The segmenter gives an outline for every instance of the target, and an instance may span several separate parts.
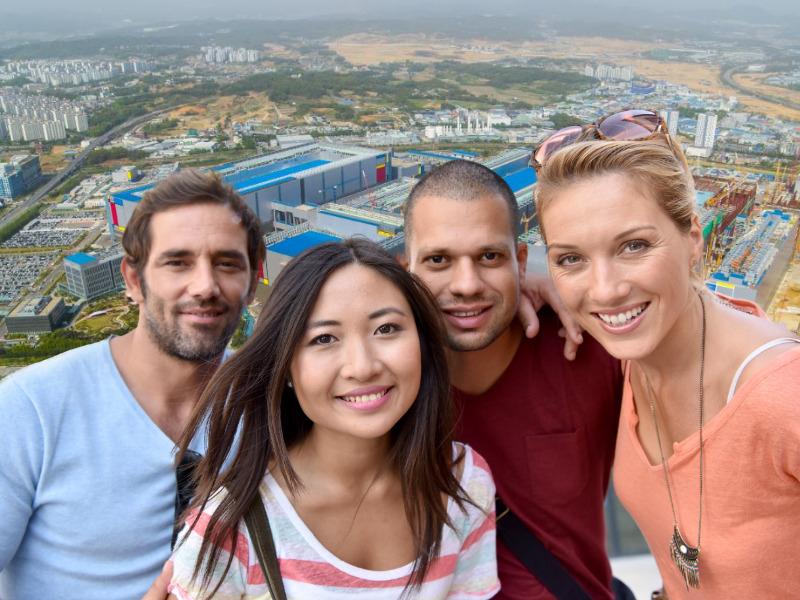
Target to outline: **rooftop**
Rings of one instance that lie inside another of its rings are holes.
[[[86,264],[97,261],[97,258],[85,253],[75,253],[77,254],[69,255],[64,259],[79,265]]]
[[[295,236],[287,238],[267,247],[268,251],[292,257],[297,256],[305,250],[309,248],[326,242],[335,241],[340,241],[341,238],[315,231],[307,231]]]

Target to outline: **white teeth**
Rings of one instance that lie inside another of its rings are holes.
[[[609,315],[598,313],[598,315],[604,322],[613,326],[617,326],[624,325],[639,315],[647,305],[644,304],[636,308],[622,313],[614,315]]]
[[[459,317],[466,317],[475,316],[481,313],[483,311],[479,310],[474,311],[464,312],[453,311],[450,313],[454,316]]]
[[[375,393],[366,395],[354,396],[340,396],[341,399],[347,402],[351,402],[356,403],[374,401],[384,396],[388,392],[388,388],[378,393]]]

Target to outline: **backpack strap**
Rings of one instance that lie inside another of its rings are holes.
[[[536,578],[559,600],[591,600],[591,597],[580,584],[565,568],[561,563],[505,504],[498,496],[496,502],[496,525],[497,537]]]
[[[257,557],[269,591],[273,600],[286,600],[286,595],[281,576],[274,541],[260,490],[247,510],[244,518],[252,545]]]

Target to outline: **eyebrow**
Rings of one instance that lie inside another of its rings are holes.
[[[495,244],[485,245],[475,249],[475,253],[482,253],[494,251],[506,251],[510,252],[512,247],[504,243],[499,243]],[[417,254],[426,255],[449,254],[451,249],[434,247],[429,249],[422,247]]]
[[[401,316],[407,316],[406,313],[398,308],[389,306],[378,310],[374,312],[369,315],[369,319],[375,319],[379,318],[388,314],[397,314]]]
[[[650,225],[643,225],[634,227],[619,233],[612,240],[616,242],[631,236],[637,233],[640,233],[647,230],[655,230],[656,228]],[[548,250],[554,249],[573,250],[579,248],[579,245],[558,243],[551,243],[547,245]]]
[[[235,259],[244,263],[248,262],[246,256],[237,250],[220,250],[213,253],[213,258],[226,258]],[[181,258],[195,255],[195,253],[187,249],[175,249],[162,252],[158,257],[161,260],[176,258]]]
[[[368,319],[373,320],[389,314],[396,314],[402,316],[408,316],[405,312],[398,308],[390,306],[388,307],[382,308],[368,315]],[[308,330],[320,327],[341,326],[342,322],[335,320],[320,320],[309,322],[306,327],[306,330]]]

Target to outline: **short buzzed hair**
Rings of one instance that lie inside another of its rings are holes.
[[[520,223],[519,209],[515,195],[505,180],[491,169],[477,162],[458,159],[441,164],[422,177],[411,191],[406,201],[403,213],[405,221],[404,229],[406,244],[411,236],[411,226],[414,207],[419,198],[433,196],[459,201],[472,201],[487,195],[493,195],[504,201],[508,208],[510,232],[514,240],[518,239]]]

